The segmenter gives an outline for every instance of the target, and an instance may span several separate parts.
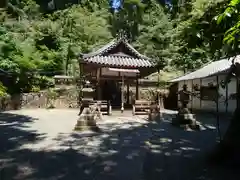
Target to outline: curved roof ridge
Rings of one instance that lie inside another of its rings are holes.
[[[124,43],[131,52],[133,53],[139,58],[150,60],[150,58],[149,58],[144,55],[143,55],[140,53],[131,45],[124,39],[123,38],[117,39],[116,38],[114,39],[107,44],[95,51],[91,52],[87,54],[82,54],[83,58],[87,58],[99,55],[101,55],[111,50],[117,46],[121,43]]]

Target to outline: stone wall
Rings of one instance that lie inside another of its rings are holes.
[[[25,105],[22,105],[22,108],[49,108],[50,102],[51,101],[52,101],[53,107],[56,108],[78,108],[78,97],[74,96],[75,92],[72,92],[77,90],[73,90],[69,89],[71,90],[64,90],[60,92],[59,91],[55,100],[48,99],[48,93],[46,92],[36,93],[32,93],[27,96],[25,96],[25,98],[23,101]]]
[[[28,109],[44,108],[48,108],[49,104],[48,94],[45,90],[41,92],[35,93],[25,93],[2,98],[0,98],[0,110],[2,111],[11,110],[15,110],[23,108]],[[56,98],[53,102],[53,106],[56,108],[78,108],[78,99],[75,95],[74,97],[72,90],[67,90],[63,93],[59,93]]]
[[[48,108],[49,104],[48,93],[47,91],[40,91],[42,92],[34,93],[24,93],[20,95],[14,95],[11,97],[4,98],[0,98],[0,110],[14,110],[24,108],[30,109],[43,108]],[[55,108],[79,108],[78,101],[78,95],[77,91],[75,87],[73,87],[66,89],[62,88],[60,89],[56,89],[57,95],[56,99],[52,101]],[[142,99],[150,99],[153,97],[156,92],[156,88],[149,87],[147,88],[139,88],[139,98]],[[135,88],[130,87],[130,89],[131,93],[129,94],[130,104],[135,98]],[[127,93],[125,88],[125,102],[127,98]]]

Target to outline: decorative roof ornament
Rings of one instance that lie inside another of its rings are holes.
[[[120,29],[116,36],[117,40],[122,40],[120,41],[128,42],[128,38],[125,31],[121,29],[121,31]]]

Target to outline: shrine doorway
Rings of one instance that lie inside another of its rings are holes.
[[[110,101],[111,104],[114,109],[114,107],[119,108],[121,105],[121,89],[118,82],[113,80],[104,80],[103,82],[102,80],[101,86],[102,98],[103,100],[107,100]]]

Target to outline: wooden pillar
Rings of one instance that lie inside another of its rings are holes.
[[[97,96],[97,100],[101,100],[101,94],[100,79],[100,74],[101,76],[100,68],[97,68],[96,77],[97,80],[96,85]]]
[[[124,108],[124,77],[122,74],[122,81],[121,94],[121,111],[123,114]]]
[[[138,74],[136,77],[136,98],[134,99],[138,100],[139,98],[139,85]]]
[[[157,91],[159,92],[157,94],[158,98],[157,96],[158,100],[158,104],[159,108],[162,107],[161,104],[162,106],[161,102],[162,98],[161,100],[159,99],[163,97],[160,97],[160,70],[158,67],[158,87]]]
[[[80,109],[79,114],[79,115],[81,114],[83,109],[82,101],[83,91],[82,93],[83,86],[83,82],[84,84],[83,79],[83,72],[84,74],[83,69],[83,65],[80,61],[79,66],[79,72],[80,70],[79,74],[79,78],[78,85],[79,89],[78,96],[78,105]]]
[[[129,94],[130,96],[129,89],[129,80],[127,83],[127,103],[129,106]]]

